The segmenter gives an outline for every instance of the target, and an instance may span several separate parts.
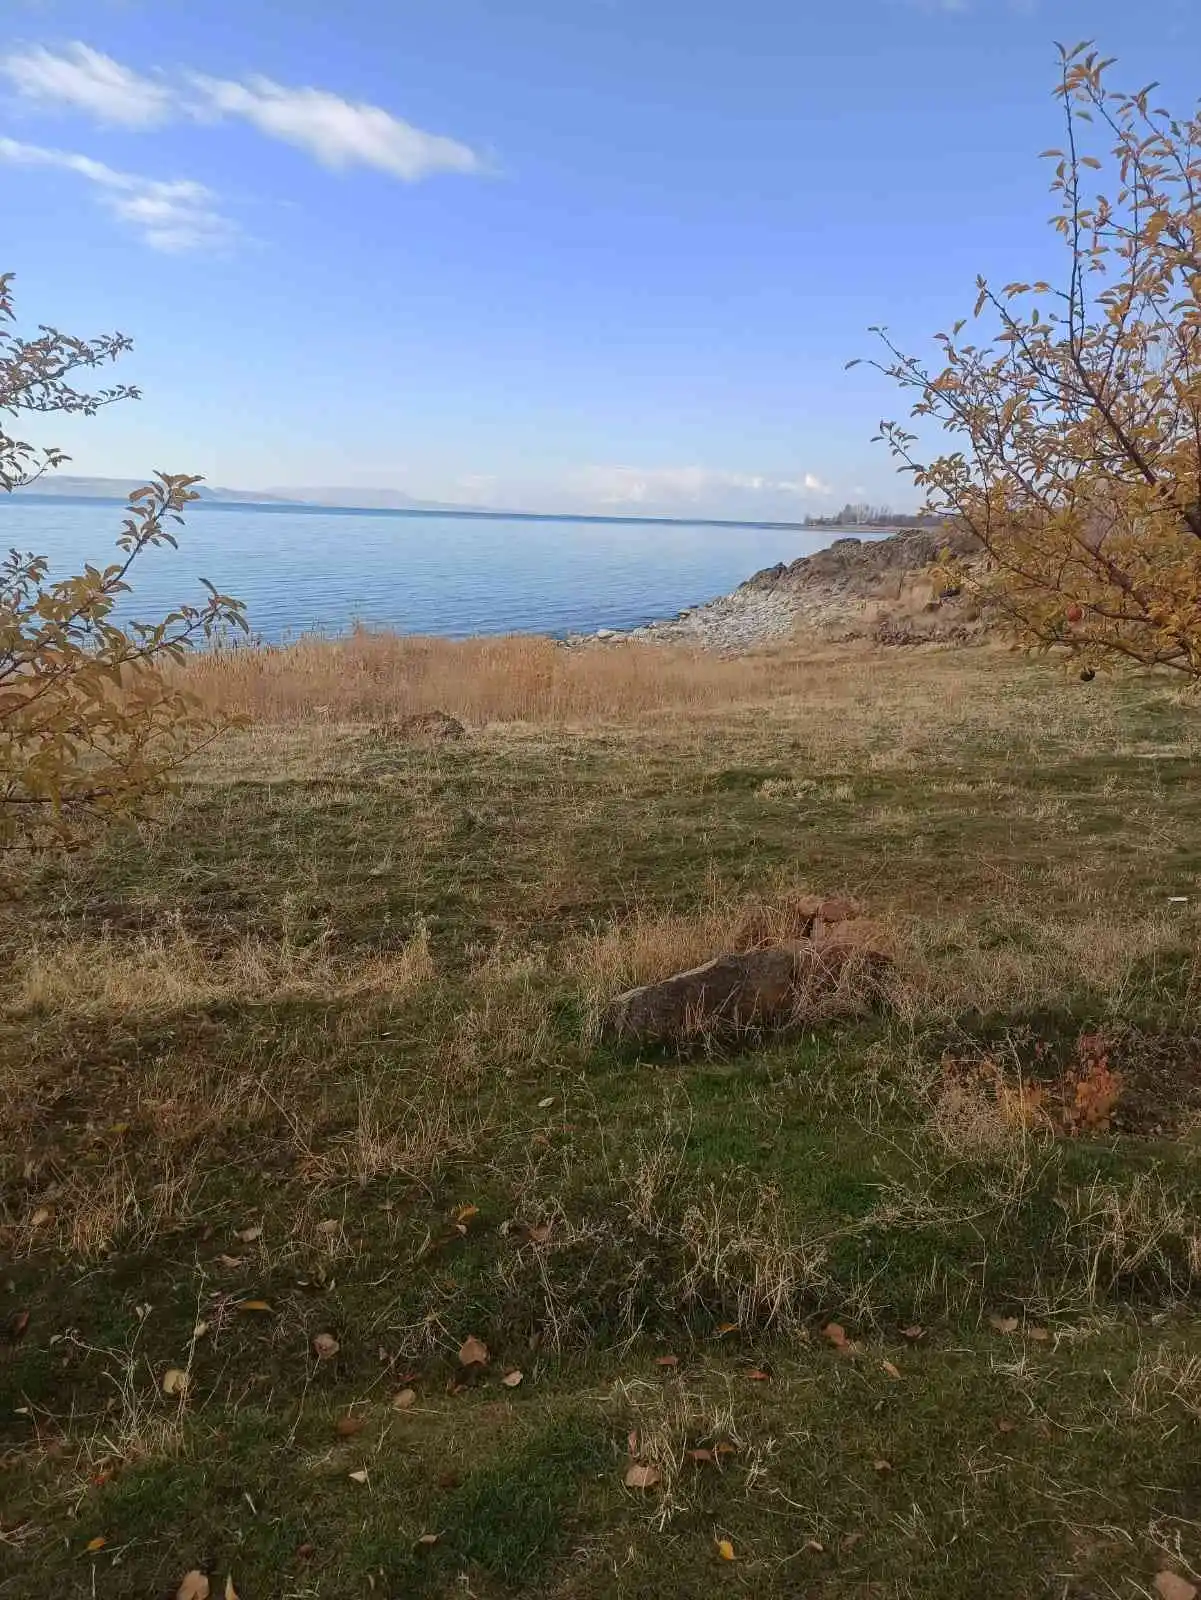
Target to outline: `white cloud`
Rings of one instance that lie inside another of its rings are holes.
[[[754,496],[800,497],[809,494],[827,494],[831,489],[810,471],[797,480],[690,466],[685,467],[640,468],[617,465],[587,468],[580,474],[576,487],[604,505],[693,504]]]
[[[299,147],[328,167],[338,170],[354,166],[371,167],[412,183],[437,172],[480,173],[486,170],[484,161],[468,146],[445,136],[425,132],[380,107],[364,102],[352,102],[325,90],[311,87],[289,88],[262,76],[242,82],[193,75],[190,81],[200,97],[196,114],[245,120],[267,136]]]
[[[205,186],[191,180],[158,180],[118,170],[84,155],[19,142],[0,136],[0,161],[11,165],[44,167],[73,172],[97,188],[102,203],[112,214],[135,229],[147,246],[160,251],[175,253],[222,244],[233,234],[233,225],[215,209],[216,196]]]
[[[246,122],[265,136],[297,147],[333,170],[367,166],[410,183],[437,173],[482,174],[489,169],[484,159],[466,144],[446,136],[428,132],[371,103],[352,101],[319,87],[288,87],[263,76],[234,80],[189,73],[174,78],[144,76],[78,41],[54,52],[42,46],[13,51],[0,57],[0,75],[8,80],[22,100],[42,110],[74,110],[103,123],[146,129],[175,119],[209,123],[234,119]]]
[[[65,47],[58,55],[42,46],[14,51],[0,58],[0,71],[23,99],[44,108],[68,107],[83,111],[102,123],[135,128],[151,127],[168,120],[172,111],[172,96],[167,84],[139,75],[111,58],[78,41]]]

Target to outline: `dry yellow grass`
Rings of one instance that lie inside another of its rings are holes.
[[[558,722],[673,708],[714,707],[801,689],[815,675],[812,663],[797,654],[776,652],[733,658],[683,649],[633,645],[609,648],[567,649],[542,636],[512,636],[456,641],[359,629],[343,640],[308,637],[290,645],[231,649],[195,656],[185,668],[187,684],[209,704],[260,722],[321,721],[377,722],[439,708],[476,727],[494,721]]]

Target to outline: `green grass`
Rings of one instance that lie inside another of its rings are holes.
[[[497,728],[450,747],[388,745],[368,730],[255,732],[215,756],[161,826],[110,835],[86,856],[32,863],[0,918],[0,1090],[5,1094],[0,1351],[0,1596],[169,1596],[191,1567],[253,1596],[685,1596],[713,1590],[807,1596],[1139,1595],[1163,1566],[1196,1573],[1201,1395],[1201,1048],[1194,902],[1201,818],[1193,712],[1152,683],[1079,688],[987,651],[836,663],[814,697],[580,729]],[[635,922],[710,918],[788,887],[854,893],[890,922],[902,954],[891,1009],[745,1047],[639,1055],[591,1041],[602,949],[633,949]],[[1091,1031],[1103,1031],[1125,1086],[1110,1128],[1084,1139],[1015,1130],[988,1104],[949,1099],[947,1057],[1055,1087]],[[425,942],[431,961],[366,981],[371,960]],[[624,1487],[630,1435],[662,1478],[647,1492]],[[466,1373],[456,1352],[470,1333],[490,1346],[487,1368]],[[170,1367],[190,1373],[183,1400],[161,1392]],[[821,1332],[834,1318],[856,1345],[840,1353]],[[316,1334],[334,1334],[337,1355],[315,1356]],[[685,1456],[729,1443],[718,1465]]]

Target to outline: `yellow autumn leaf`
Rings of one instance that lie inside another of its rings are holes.
[[[719,1539],[715,1541],[718,1555],[724,1561],[732,1561],[736,1560],[734,1547],[731,1541],[727,1539]]]

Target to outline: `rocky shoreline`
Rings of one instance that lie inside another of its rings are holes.
[[[757,572],[729,594],[631,630],[600,629],[594,633],[570,635],[562,642],[572,648],[639,643],[679,646],[735,654],[766,646],[802,631],[829,640],[862,638],[886,645],[968,641],[985,631],[978,607],[963,595],[937,596],[927,573],[947,547],[971,566],[980,558],[965,534],[924,528],[909,529],[875,539],[843,537],[822,551]]]

